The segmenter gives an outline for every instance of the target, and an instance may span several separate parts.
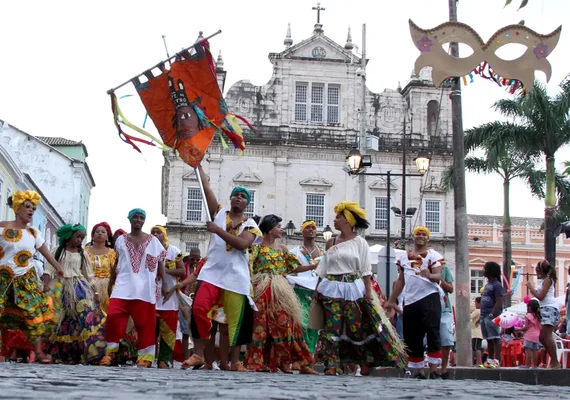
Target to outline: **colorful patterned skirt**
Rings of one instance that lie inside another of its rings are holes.
[[[310,329],[308,326],[308,316],[313,296],[314,290],[309,289],[296,285],[294,290],[299,300],[299,302],[303,310],[303,314],[304,318],[302,328],[304,338],[307,345],[311,353],[314,355],[317,345],[319,338],[319,334],[318,330]]]
[[[21,330],[27,339],[32,343],[39,338],[49,337],[53,330],[57,324],[57,317],[53,305],[53,300],[42,291],[42,287],[38,279],[34,268],[30,268],[23,276],[13,276],[10,270],[4,269],[0,270],[0,329],[5,330]]]
[[[71,311],[66,307],[63,317],[50,341],[51,345],[50,352],[55,363],[76,364],[91,364],[100,360],[105,354],[106,343],[104,333],[105,315],[99,305],[91,299],[87,282],[80,280],[64,284],[73,284],[75,309]],[[69,299],[66,298],[68,292],[64,292],[62,299],[62,304],[69,304]]]
[[[405,366],[405,348],[383,311],[376,295],[374,302],[368,302],[365,298],[365,286],[362,279],[354,275],[329,275],[321,281],[317,289],[325,312],[325,326],[321,340],[321,356],[326,369],[339,368],[342,363],[355,363],[361,365],[387,365],[401,367]]]
[[[303,319],[303,314],[298,299],[286,278],[278,275],[260,274],[255,274],[253,278],[255,293],[255,302],[258,309],[254,314],[254,321],[252,341],[247,347],[245,359],[245,365],[248,369],[258,371],[264,370],[266,366],[275,368],[297,362],[302,366],[310,365],[313,361],[313,357],[306,344],[301,326]]]

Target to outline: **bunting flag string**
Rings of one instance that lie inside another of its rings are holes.
[[[477,75],[485,79],[495,82],[498,86],[507,88],[510,94],[513,94],[520,89],[524,95],[526,92],[524,85],[518,79],[511,79],[499,76],[485,60],[468,75],[460,77],[449,77],[444,81],[448,84],[457,82],[461,78],[464,87],[470,83],[474,83],[474,76]]]

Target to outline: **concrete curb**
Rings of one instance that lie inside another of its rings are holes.
[[[544,369],[529,370],[514,368],[500,368],[494,369],[472,368],[463,368],[456,367],[448,369],[449,380],[486,380],[512,382],[533,385],[570,386],[570,369],[562,369],[558,370]],[[403,370],[394,368],[386,368],[381,367],[372,371],[371,376],[394,378],[404,378],[405,374]],[[426,369],[426,375],[429,375],[429,370]]]

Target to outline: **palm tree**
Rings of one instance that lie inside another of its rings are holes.
[[[545,182],[544,198],[545,204],[545,225],[544,240],[545,258],[554,266],[556,256],[555,239],[552,233],[556,227],[557,201],[555,161],[555,154],[561,148],[570,143],[570,122],[569,118],[570,102],[570,81],[567,77],[560,85],[560,92],[553,97],[549,96],[544,85],[536,81],[532,90],[526,95],[520,92],[515,95],[513,99],[506,99],[495,102],[493,108],[508,118],[507,122],[492,122],[470,130],[470,139],[473,144],[484,143],[485,148],[500,148],[508,143],[523,154],[544,158],[546,167],[544,172]]]
[[[503,179],[503,254],[503,272],[507,278],[511,273],[512,248],[511,229],[510,202],[510,185],[512,180],[516,178],[522,178],[526,180],[531,172],[534,161],[532,155],[522,153],[516,150],[512,144],[500,144],[492,146],[486,142],[476,142],[482,138],[473,133],[475,130],[467,130],[465,134],[465,142],[466,153],[471,150],[478,149],[484,151],[484,157],[469,156],[464,160],[467,171],[485,174],[496,173]],[[450,166],[444,173],[442,184],[443,187],[448,190],[453,186],[453,170]],[[510,306],[510,297],[505,297],[505,307]]]

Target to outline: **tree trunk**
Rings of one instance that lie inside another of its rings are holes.
[[[504,196],[503,230],[503,272],[506,278],[510,281],[511,272],[512,250],[511,224],[510,209],[510,180],[505,179],[503,184]],[[509,288],[507,283],[503,282],[505,294],[504,299],[504,307],[511,307],[511,296],[506,295]]]
[[[556,227],[556,205],[555,174],[555,160],[553,156],[547,156],[546,159],[547,166],[546,171],[546,193],[545,200],[544,245],[545,259],[555,268],[556,256],[556,239],[553,234]]]

